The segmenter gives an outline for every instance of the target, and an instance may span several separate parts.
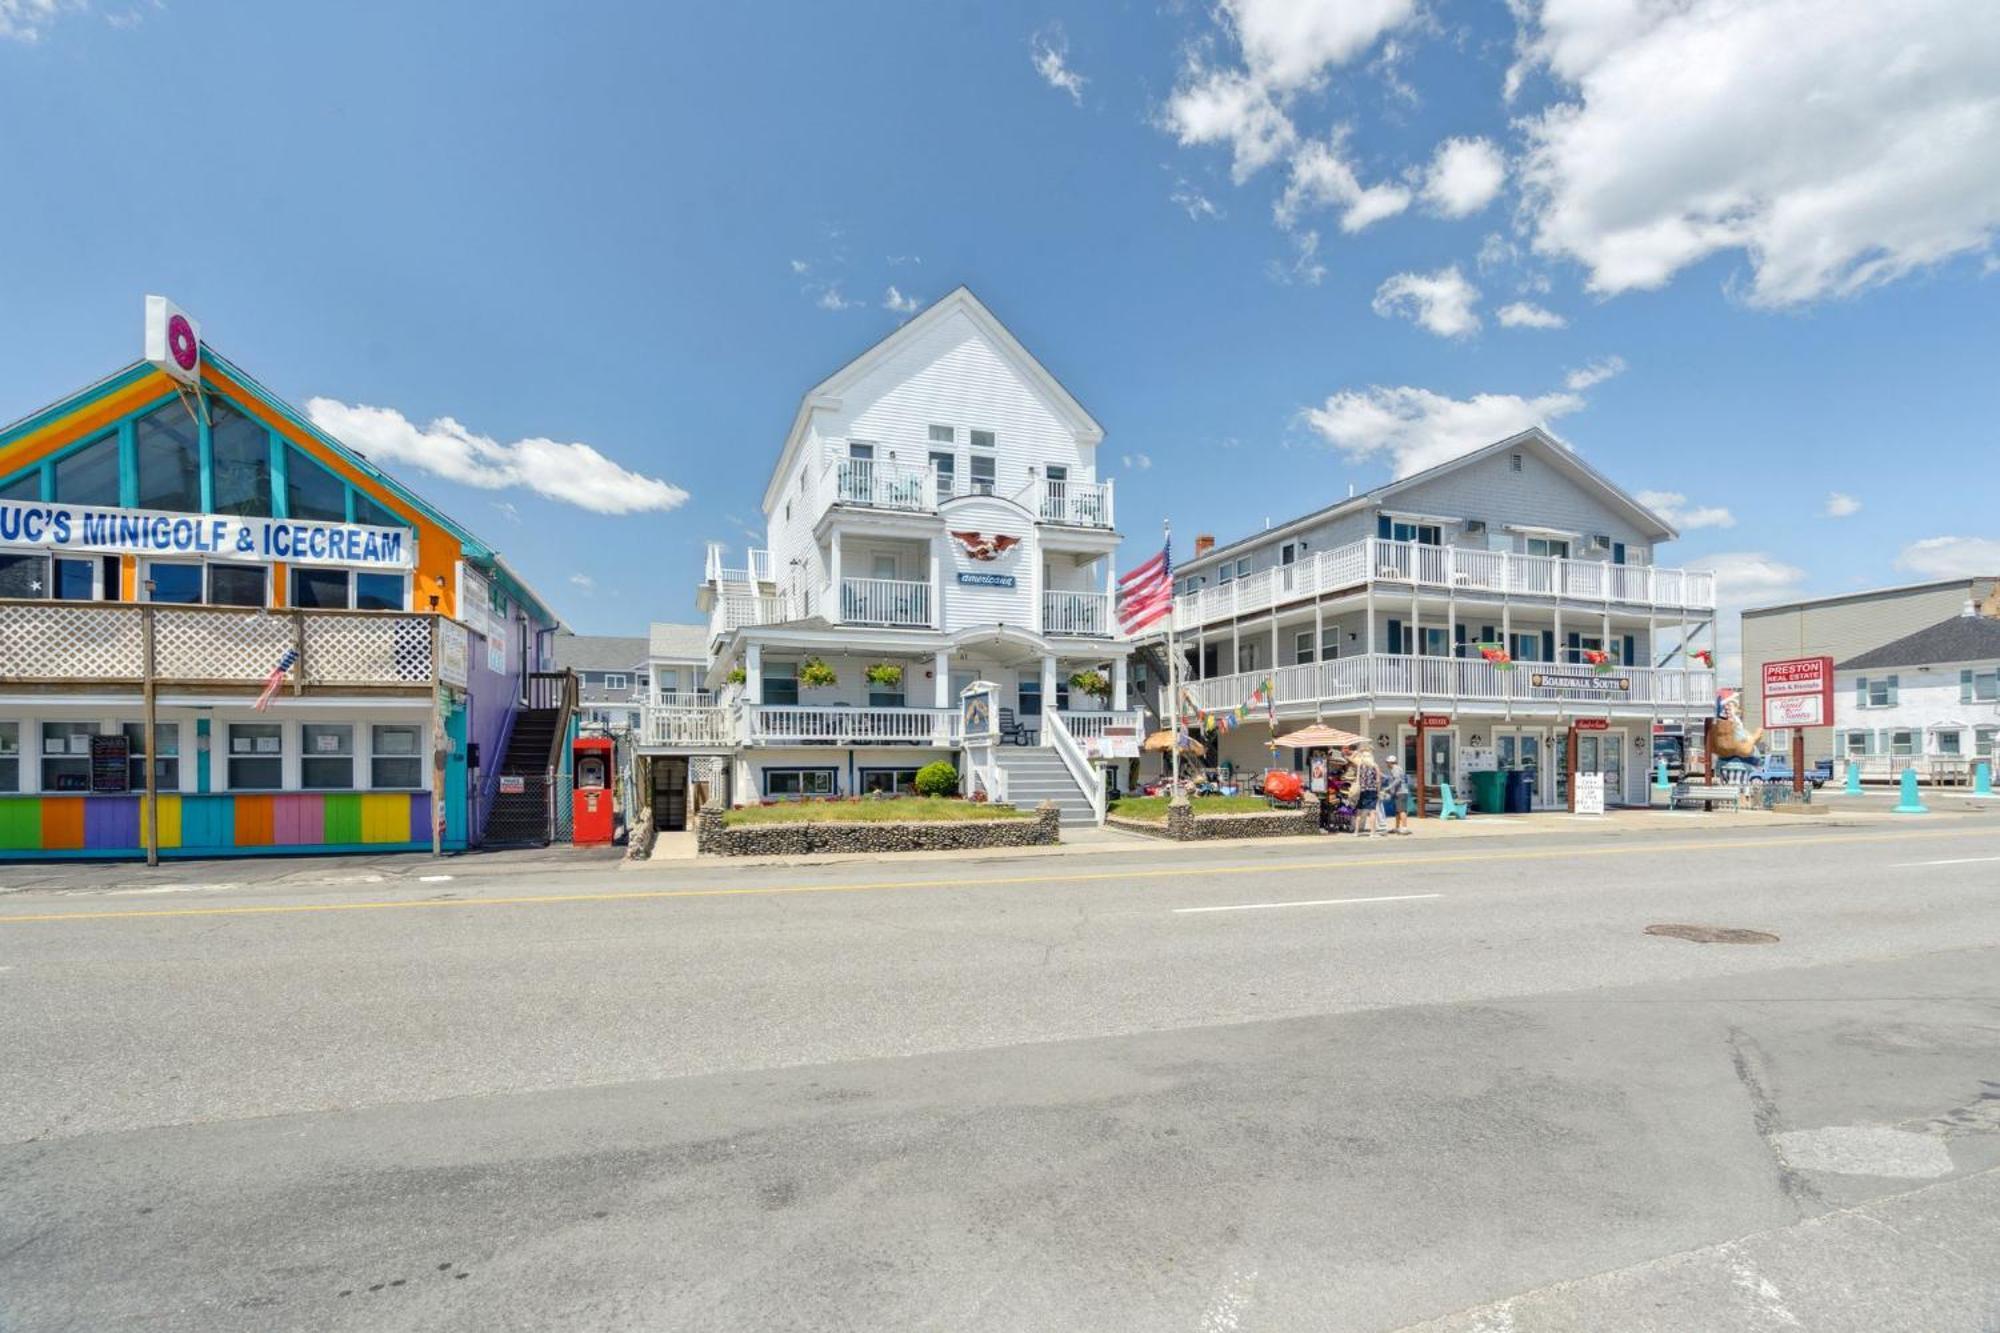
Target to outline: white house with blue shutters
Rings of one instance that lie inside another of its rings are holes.
[[[1964,613],[1836,664],[1835,752],[1837,764],[1858,763],[1865,779],[1888,780],[1913,767],[1924,781],[1964,781],[1977,761],[1994,762],[2000,743],[2000,620],[1978,615],[1969,605]]]

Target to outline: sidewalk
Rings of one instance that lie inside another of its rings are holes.
[[[623,860],[624,848],[556,846],[434,856],[419,851],[378,855],[233,857],[206,859],[172,859],[150,868],[139,862],[93,862],[73,860],[41,863],[0,862],[0,897],[19,892],[83,892],[140,895],[153,893],[210,891],[255,886],[352,884],[357,886],[466,878],[613,869]]]

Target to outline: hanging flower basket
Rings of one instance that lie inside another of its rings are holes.
[[[1103,673],[1094,669],[1087,669],[1073,674],[1069,679],[1070,688],[1074,691],[1095,697],[1101,701],[1107,698],[1111,692],[1111,683]]]
[[[740,686],[747,682],[747,674],[743,667],[735,667],[728,672],[725,678],[727,684]]]
[[[802,661],[797,669],[796,678],[798,684],[803,688],[829,688],[837,685],[838,679],[836,671],[821,659],[814,657]]]
[[[904,668],[897,663],[873,663],[865,669],[866,680],[870,685],[883,689],[895,689],[902,685],[904,677]]]

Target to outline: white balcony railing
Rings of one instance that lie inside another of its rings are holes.
[[[717,706],[647,705],[643,713],[642,743],[647,746],[720,748],[734,746],[737,738],[736,719],[731,711]]]
[[[299,653],[291,678],[304,686],[429,686],[436,654],[436,615],[422,614],[160,605],[104,604],[27,600],[0,602],[0,671],[12,682],[141,682],[148,673],[145,623],[151,622],[152,658],[149,672],[157,682],[200,684],[261,684],[288,649]]]
[[[1042,633],[1052,635],[1107,637],[1111,634],[1111,602],[1106,594],[1100,593],[1048,590],[1042,594]]]
[[[1112,482],[1098,483],[1064,479],[1044,479],[1040,483],[1036,513],[1045,522],[1081,527],[1110,528],[1114,526]]]
[[[1713,573],[1399,542],[1370,538],[1223,584],[1186,593],[1176,599],[1176,624],[1189,627],[1264,611],[1325,593],[1353,590],[1371,582],[1461,593],[1553,597],[1662,611],[1711,613],[1716,605]]]
[[[1061,715],[1068,730],[1081,743],[1101,739],[1111,728],[1128,728],[1137,729],[1143,726],[1145,716],[1139,710],[1129,709],[1122,711],[1076,711],[1064,710]]]
[[[849,624],[923,628],[932,625],[931,586],[928,582],[863,578],[843,578],[841,582],[841,603],[842,621]]]
[[[1245,702],[1264,680],[1271,679],[1280,710],[1296,705],[1366,704],[1384,698],[1398,706],[1410,702],[1493,704],[1563,703],[1606,706],[1708,706],[1715,697],[1715,674],[1707,669],[1619,667],[1602,674],[1589,665],[1518,662],[1507,670],[1481,659],[1363,654],[1327,662],[1240,673],[1187,684],[1198,705],[1219,711]]]
[[[711,612],[710,635],[712,641],[745,626],[783,623],[796,617],[790,614],[788,601],[785,597],[754,592],[749,585],[724,586],[718,591]]]
[[[772,745],[839,745],[866,744],[926,746],[952,746],[958,742],[959,716],[957,709],[884,708],[754,705],[743,708],[745,743]]]
[[[828,467],[828,485],[825,490],[830,502],[904,511],[926,512],[936,508],[936,478],[931,468],[899,463],[892,460],[838,457]]]
[[[767,549],[747,548],[745,565],[738,567],[728,565],[726,546],[720,542],[708,543],[703,580],[711,584],[754,584],[771,581],[770,555]]]

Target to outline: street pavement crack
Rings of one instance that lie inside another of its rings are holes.
[[[1780,1187],[1803,1218],[1809,1212],[1808,1205],[1825,1208],[1827,1202],[1811,1182],[1789,1164],[1775,1145],[1773,1137],[1784,1128],[1775,1104],[1752,1064],[1769,1064],[1753,1039],[1740,1027],[1733,1025],[1727,1030],[1733,1068],[1751,1103],[1753,1124],[1771,1157]]]

